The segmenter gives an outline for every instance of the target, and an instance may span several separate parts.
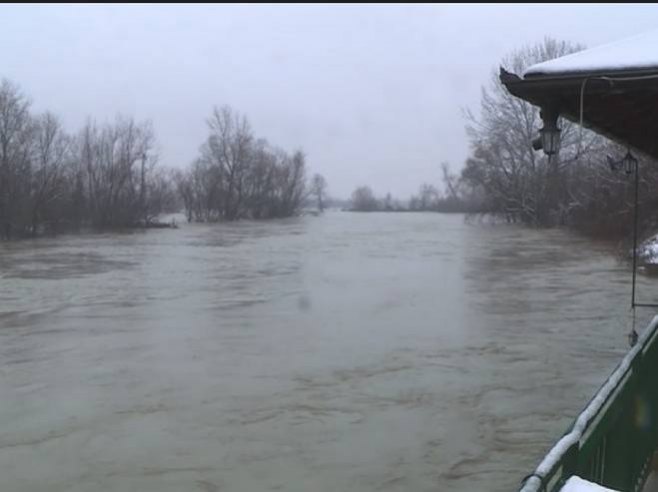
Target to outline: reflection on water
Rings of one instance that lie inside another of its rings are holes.
[[[462,217],[433,214],[334,214],[273,222],[183,226],[179,229],[117,235],[72,236],[0,245],[0,461],[3,490],[20,491],[241,491],[272,490],[299,491],[513,490],[586,402],[625,350],[630,274],[604,247],[559,231],[532,231],[504,226],[465,224]],[[642,300],[651,300],[652,281],[642,278]]]

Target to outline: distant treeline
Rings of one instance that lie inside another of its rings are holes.
[[[414,195],[407,201],[396,199],[388,192],[383,198],[376,197],[370,186],[360,186],[352,193],[349,210],[366,212],[371,211],[398,212],[430,211],[446,213],[477,213],[485,211],[482,198],[467,187],[460,177],[451,173],[447,163],[442,163],[441,168],[443,176],[444,193],[440,192],[435,185],[425,183],[420,186],[418,193]]]
[[[98,124],[91,119],[75,134],[66,133],[58,117],[50,112],[35,114],[31,109],[31,102],[14,83],[4,80],[0,84],[0,240],[85,228],[127,228],[152,226],[160,214],[177,211],[184,206],[189,220],[210,221],[291,216],[299,212],[303,202],[314,195],[321,209],[326,198],[326,181],[318,175],[307,185],[305,157],[301,150],[290,154],[254,137],[246,119],[227,107],[215,109],[208,122],[209,135],[201,148],[199,157],[186,171],[170,170],[158,165],[155,136],[150,121],[138,122],[131,118],[117,117],[113,123]]]

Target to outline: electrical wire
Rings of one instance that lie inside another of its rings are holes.
[[[636,303],[637,251],[638,217],[639,199],[638,201],[639,178],[639,165],[636,159],[634,166],[635,177],[634,184],[634,209],[633,232],[632,279],[631,305],[632,317],[632,326],[628,338],[631,348],[637,342],[638,336],[636,329],[636,307],[644,307],[649,305],[642,303]],[[617,82],[648,80],[658,79],[658,74],[650,75],[626,77],[592,76],[584,78],[580,87],[579,116],[579,125],[580,123],[578,148],[576,159],[580,158],[582,151],[584,112],[584,99],[587,82],[594,79],[607,81],[611,87]],[[628,151],[630,154],[630,147]]]
[[[583,130],[584,105],[584,93],[586,84],[590,77],[586,77],[581,84],[580,95],[580,115],[579,122],[580,126],[579,135],[578,149],[575,160],[579,159],[581,155],[582,150]]]
[[[606,81],[610,84],[611,88],[615,81],[621,82],[632,81],[651,80],[658,79],[658,74],[654,74],[652,75],[635,76],[625,77],[597,76],[585,77],[581,83],[580,92],[579,115],[579,122],[580,126],[579,135],[578,151],[575,159],[579,159],[582,152],[583,129],[584,115],[584,103],[585,89],[588,81],[593,80],[602,80]]]

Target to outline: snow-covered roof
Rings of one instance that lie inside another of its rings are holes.
[[[581,478],[576,476],[572,476],[564,485],[560,492],[616,492],[612,489],[606,488],[601,486],[597,484],[592,483]]]
[[[553,75],[595,71],[600,72],[624,70],[638,70],[654,68],[658,69],[658,29],[615,42],[599,46],[559,58],[534,65],[524,71],[524,77],[531,75]]]

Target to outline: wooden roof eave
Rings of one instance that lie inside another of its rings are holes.
[[[597,71],[573,73],[558,75],[534,75],[521,78],[500,68],[500,80],[510,93],[539,107],[557,107],[561,116],[573,122],[580,123],[580,100],[583,83],[586,79],[585,111],[583,113],[583,126],[623,145],[628,145],[649,156],[658,157],[658,147],[650,136],[658,134],[658,121],[654,121],[653,113],[643,116],[636,113],[637,100],[651,108],[655,107],[658,100],[658,68],[637,70]],[[628,122],[631,118],[636,127],[629,130]],[[618,108],[621,100],[627,105]]]

